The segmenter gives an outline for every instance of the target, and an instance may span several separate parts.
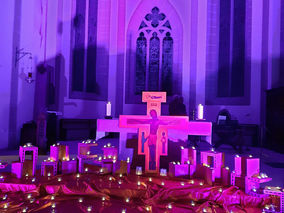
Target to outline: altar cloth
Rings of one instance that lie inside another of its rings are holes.
[[[214,212],[218,213],[227,212],[247,212],[256,213],[261,212],[265,205],[269,205],[273,202],[271,197],[261,198],[250,196],[246,194],[235,186],[225,187],[219,185],[211,186],[204,184],[202,180],[192,180],[180,178],[174,178],[155,176],[137,176],[132,174],[127,176],[118,176],[94,174],[72,174],[60,175],[53,177],[44,177],[38,176],[35,180],[31,177],[19,180],[6,173],[4,182],[0,183],[0,212],[22,212],[25,207],[27,212],[52,212],[53,208],[55,212],[124,212],[159,212],[203,212],[205,208],[207,212]]]

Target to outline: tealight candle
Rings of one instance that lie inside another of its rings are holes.
[[[195,202],[193,201],[191,201],[191,206],[195,206]]]
[[[62,180],[63,179],[59,177],[58,180],[58,182],[61,182]]]
[[[88,168],[85,168],[85,172],[88,172]]]
[[[152,182],[152,178],[150,176],[149,181]]]
[[[90,205],[87,209],[88,212],[91,212],[92,211],[92,207]]]
[[[6,202],[4,205],[4,209],[7,209],[8,208],[8,204]]]
[[[119,176],[120,177],[124,176],[120,173]]]
[[[142,175],[142,167],[138,167],[137,165],[136,170],[136,175]]]
[[[163,182],[161,182],[161,185],[164,186],[166,184]]]
[[[80,174],[77,174],[76,177],[79,178],[80,178]]]
[[[168,209],[172,209],[172,205],[170,204],[168,204],[167,207]]]
[[[105,201],[106,198],[104,197],[102,197],[102,201]]]
[[[180,183],[182,187],[183,186],[186,184],[183,182]]]
[[[131,162],[130,161],[130,157],[127,157],[127,163]]]
[[[137,185],[140,186],[141,184],[140,180],[139,182],[138,180]]]
[[[47,176],[50,177],[51,175],[51,173],[48,173]]]
[[[165,169],[160,169],[160,176],[167,176],[167,170]]]
[[[79,198],[78,201],[80,203],[84,202],[83,201],[83,198]]]
[[[130,201],[129,198],[127,198],[124,200],[128,203]]]
[[[53,196],[51,196],[51,200],[54,200],[56,198]]]

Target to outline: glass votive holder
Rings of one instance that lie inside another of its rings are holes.
[[[167,169],[160,169],[160,176],[167,176]]]
[[[136,175],[142,175],[142,167],[137,166],[136,169]]]

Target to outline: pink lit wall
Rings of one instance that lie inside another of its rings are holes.
[[[127,51],[134,48],[128,35],[129,30],[133,30],[141,21],[138,17],[143,17],[155,6],[159,7],[173,21],[172,25],[180,30],[180,47],[177,51],[176,65],[181,72],[182,93],[188,112],[200,103],[205,106],[205,118],[210,121],[215,121],[218,112],[224,108],[228,109],[234,117],[241,123],[251,123],[260,124],[264,120],[260,118],[264,112],[261,108],[265,95],[264,90],[279,86],[278,77],[280,72],[279,64],[281,49],[280,41],[281,35],[280,27],[281,17],[281,0],[275,0],[267,2],[256,0],[246,0],[252,4],[252,26],[250,52],[251,56],[250,97],[249,105],[238,105],[232,106],[225,102],[218,105],[205,105],[205,93],[206,64],[208,59],[207,40],[208,28],[212,27],[208,21],[208,9],[217,0],[98,0],[97,60],[96,69],[108,74],[107,98],[112,104],[112,114],[118,117],[119,114],[146,114],[146,107],[142,104],[125,104],[125,89],[126,72],[129,67],[127,60]],[[35,78],[35,66],[46,60],[50,66],[54,66],[54,58],[59,54],[62,58],[62,65],[60,69],[59,98],[58,111],[62,112],[64,118],[102,118],[105,113],[105,101],[86,100],[69,98],[71,78],[70,80],[72,41],[71,28],[76,9],[74,0],[55,1],[51,0],[10,0],[0,2],[0,23],[2,27],[0,43],[1,48],[0,59],[0,91],[1,97],[0,113],[1,117],[0,126],[0,148],[17,145],[19,141],[20,131],[22,124],[33,119],[35,86],[35,82],[28,84],[25,80],[26,65],[27,61],[24,57],[15,67],[14,64],[16,47],[33,54],[33,73]],[[267,60],[267,73],[262,73],[262,60]],[[268,22],[267,39],[262,32],[267,29],[263,24],[263,20]],[[162,114],[167,114],[168,110],[167,104],[162,106]],[[263,16],[264,5],[268,5],[268,16]],[[263,52],[267,43],[267,59]]]

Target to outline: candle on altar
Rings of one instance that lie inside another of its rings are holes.
[[[199,104],[198,107],[198,119],[201,120],[203,119],[204,109],[202,104]]]
[[[106,105],[106,116],[111,116],[111,103],[109,100]]]

